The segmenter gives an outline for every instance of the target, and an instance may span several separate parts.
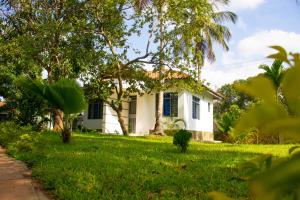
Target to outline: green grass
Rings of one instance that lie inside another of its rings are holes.
[[[79,135],[73,135],[71,144],[62,144],[58,135],[46,134],[41,137],[37,150],[31,153],[16,154],[17,159],[25,160],[33,169],[33,176],[42,182],[45,188],[53,193],[57,199],[127,199],[131,200],[138,199],[207,199],[207,193],[213,191],[223,192],[236,199],[248,199],[247,183],[236,178],[240,175],[237,168],[240,163],[261,154],[273,154],[280,157],[287,156],[289,145],[247,145],[209,144],[192,142],[186,154],[181,154],[172,143],[172,138],[138,138],[115,136]]]

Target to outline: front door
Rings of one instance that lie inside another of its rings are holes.
[[[137,96],[130,96],[129,101],[129,113],[128,120],[129,118],[128,125],[128,129],[129,133],[135,133],[136,131],[136,116],[137,100]]]

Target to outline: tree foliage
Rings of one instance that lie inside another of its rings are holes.
[[[90,52],[93,52],[93,42],[89,32],[90,26],[89,18],[87,16],[88,11],[86,6],[87,2],[70,0],[64,1],[59,0],[47,1],[25,1],[5,0],[0,3],[1,15],[0,19],[1,23],[1,61],[6,67],[9,65],[21,70],[29,69],[40,74],[45,69],[48,73],[48,79],[52,81],[58,80],[62,77],[76,78],[89,62]]]
[[[81,73],[86,70],[87,66],[90,66],[94,58],[95,51],[93,37],[91,33],[91,20],[89,17],[89,6],[93,1],[62,0],[40,1],[36,0],[30,1],[4,0],[0,2],[0,31],[1,35],[0,40],[0,94],[5,98],[11,99],[14,98],[14,90],[13,82],[21,75],[25,75],[32,79],[41,78],[43,70],[47,75],[47,81],[51,83],[66,77],[71,78],[78,78]],[[61,121],[55,120],[55,127],[57,130]],[[58,112],[56,112],[56,119],[59,119]]]
[[[246,80],[238,80],[230,84],[226,84],[221,87],[217,92],[221,94],[224,98],[214,104],[214,116],[216,119],[220,119],[221,115],[226,112],[228,112],[231,106],[233,105],[237,105],[240,109],[244,110],[255,102],[254,98],[240,91],[236,88],[236,85],[240,84],[245,83],[248,81]]]
[[[89,67],[86,73],[83,73],[82,79],[84,84],[86,95],[90,101],[101,99],[111,107],[117,114],[118,118],[123,134],[127,136],[128,132],[122,113],[124,104],[127,101],[130,94],[138,93],[145,88],[146,81],[147,77],[145,71],[142,67],[144,62],[149,62],[144,59],[148,59],[155,54],[150,50],[149,43],[145,43],[145,51],[136,49],[136,44],[132,45],[129,39],[140,35],[147,21],[148,16],[133,13],[131,1],[106,1],[104,2],[94,2],[89,9],[92,20],[94,40],[96,50],[94,64]],[[103,6],[107,9],[102,10],[98,8]],[[103,17],[103,12],[106,13]]]
[[[144,0],[135,0],[135,6],[137,10],[150,14],[150,24],[153,29],[154,41],[158,42],[157,48],[159,53],[156,57],[153,57],[155,71],[159,72],[160,85],[164,85],[165,76],[163,69],[168,68],[172,69],[176,68],[182,71],[186,71],[200,82],[200,73],[206,57],[211,61],[215,60],[213,48],[213,42],[221,45],[226,50],[228,50],[227,42],[231,36],[229,29],[222,22],[235,22],[237,18],[235,14],[231,12],[217,12],[216,3],[204,0],[186,0],[182,1],[172,0],[154,0],[150,1]],[[162,121],[162,108],[163,94],[162,90],[158,89],[159,96],[158,100],[158,104],[156,112],[156,121],[154,133],[163,134]],[[217,3],[226,4],[230,1],[225,0],[221,0]]]
[[[234,126],[236,122],[239,118],[242,112],[238,105],[232,105],[228,111],[222,114],[220,120],[218,122],[218,126],[220,130],[221,131],[228,134]]]
[[[143,1],[125,0],[77,1],[76,0],[26,1],[5,0],[0,3],[1,14],[0,19],[0,29],[1,33],[0,44],[0,77],[7,77],[0,81],[2,88],[10,88],[14,80],[23,73],[32,79],[40,78],[43,71],[47,73],[47,80],[50,84],[64,78],[81,78],[85,83],[87,95],[91,99],[95,98],[102,99],[116,111],[124,134],[128,133],[122,117],[123,104],[129,94],[152,91],[159,92],[166,83],[151,79],[145,75],[144,65],[149,64],[154,68],[154,72],[159,72],[159,80],[164,80],[169,74],[159,70],[166,67],[170,72],[178,71],[189,74],[195,80],[197,66],[202,65],[205,57],[214,61],[213,45],[214,41],[219,44],[226,50],[228,49],[227,43],[230,37],[230,32],[223,22],[236,22],[236,14],[229,12],[219,12],[216,8],[216,3],[205,0],[164,0]],[[132,38],[141,36],[145,36],[144,48],[134,42]],[[5,89],[0,89],[0,95],[7,96]],[[219,0],[224,4],[229,2],[225,0]],[[98,95],[94,95],[97,91]]]

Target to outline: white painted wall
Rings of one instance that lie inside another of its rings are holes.
[[[136,133],[139,134],[149,134],[149,130],[153,130],[155,123],[155,94],[145,94],[142,96],[137,96],[137,105],[136,124]]]
[[[155,94],[145,94],[142,96],[137,96],[137,100],[136,129],[136,133],[139,134],[149,134],[149,131],[154,129],[155,123],[155,109],[156,103]],[[184,93],[179,91],[178,96],[178,118],[184,118]],[[167,128],[167,124],[173,119],[177,118],[164,117],[163,118],[164,127]],[[168,92],[175,92],[177,91],[168,90],[170,91],[165,91]]]
[[[103,133],[113,133],[121,135],[123,134],[122,131],[120,124],[119,125],[117,114],[109,105],[105,104],[104,103],[103,116],[103,123],[102,128],[103,126]],[[128,106],[129,106],[128,102],[123,102],[123,110],[122,114],[126,127],[128,127]]]
[[[178,118],[184,119],[187,125],[186,130],[197,131],[213,132],[213,98],[211,94],[204,92],[203,95],[194,95],[200,98],[200,120],[192,119],[192,100],[193,94],[189,92],[186,91],[178,93]],[[149,130],[153,130],[155,123],[155,94],[145,94],[142,96],[137,96],[137,103],[136,126],[136,133],[141,134],[149,134]],[[108,105],[104,103],[103,114],[103,120],[91,120],[87,119],[87,111],[85,112],[84,117],[84,121],[83,123],[85,127],[95,129],[101,129],[105,133],[113,133],[122,134],[121,128],[119,124],[116,112]],[[124,119],[126,125],[128,128],[128,116],[129,106],[128,102],[123,102],[123,111],[122,115]],[[162,117],[166,128],[168,122],[172,119],[169,117]],[[208,112],[208,103],[211,103],[210,112]],[[165,92],[175,92],[170,90]]]
[[[102,119],[88,119],[88,111],[87,109],[84,113],[83,118],[83,126],[90,129],[96,129],[101,130],[102,128]]]
[[[117,113],[106,103],[103,103],[103,115],[102,119],[88,119],[88,110],[85,111],[83,117],[83,126],[87,128],[94,129],[101,129],[103,133],[113,133],[123,135],[122,130],[120,125],[118,121]],[[129,106],[127,101],[123,101],[123,110],[122,115],[124,119],[126,127],[127,125],[128,127],[128,106]],[[114,94],[111,98],[115,98]]]
[[[187,92],[184,92],[184,120],[186,121],[187,125],[187,130],[196,131],[202,131],[209,132],[213,133],[213,97],[209,93],[205,92],[201,95],[194,95],[189,92],[185,91]],[[193,119],[192,116],[192,97],[194,96],[200,98],[200,119]],[[208,103],[210,103],[210,112],[208,112]]]

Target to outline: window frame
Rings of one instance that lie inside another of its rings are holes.
[[[137,97],[136,95],[134,96],[130,96],[129,99],[129,112],[128,110],[129,115],[136,115],[137,111]]]
[[[87,112],[88,116],[88,120],[104,119],[103,118],[103,101],[99,101],[95,102],[90,102],[88,106],[88,114]],[[98,114],[95,109],[95,105],[99,106],[98,107]]]
[[[163,103],[163,117],[178,117],[178,93],[176,92],[164,92]],[[169,114],[166,113],[166,100],[170,101],[169,102],[168,110]],[[156,107],[157,109],[158,98],[158,94],[156,94]]]
[[[200,120],[200,105],[201,99],[199,97],[193,96],[192,97],[192,119],[199,120]]]

